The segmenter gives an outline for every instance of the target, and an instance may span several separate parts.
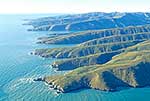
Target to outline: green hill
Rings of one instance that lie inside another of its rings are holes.
[[[69,92],[73,90],[87,88],[91,88],[95,89],[111,91],[118,90],[118,88],[123,87],[123,88],[130,87],[140,87],[149,86],[150,84],[150,41],[146,41],[133,46],[132,46],[126,49],[126,51],[120,54],[115,56],[108,62],[104,64],[100,65],[93,65],[81,67],[71,71],[63,75],[48,76],[44,78],[44,81],[51,85],[56,89],[64,93]]]

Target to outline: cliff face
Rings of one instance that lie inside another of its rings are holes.
[[[132,26],[148,24],[150,23],[150,13],[120,13],[118,12],[110,13],[96,12],[94,13],[79,14],[73,15],[67,15],[52,17],[48,17],[31,20],[28,24],[33,26],[34,28],[29,30],[40,31],[49,31],[47,30],[54,31],[73,31],[94,30],[101,29],[114,28],[121,27]]]
[[[96,89],[103,90],[111,91],[118,90],[119,87],[140,87],[149,86],[150,84],[150,41],[146,41],[144,42],[139,44],[128,48],[127,51],[115,56],[108,62],[104,64],[100,65],[93,65],[82,67],[81,67],[63,75],[59,76],[55,76],[45,77],[45,81],[48,83],[55,85],[56,89],[57,89],[63,92],[69,92],[73,90],[85,88],[92,88]],[[147,47],[146,49],[143,47]]]
[[[150,34],[149,35],[150,29],[150,25],[145,25],[141,26],[135,26],[123,28],[116,28],[112,29],[98,30],[86,31],[70,34],[62,36],[58,36],[51,38],[47,38],[39,40],[38,44],[39,43],[52,44],[79,44],[85,42],[94,40],[95,43],[97,42],[98,44],[99,42],[98,38],[102,39],[99,41],[102,41],[104,44],[106,40],[100,38],[106,38],[108,38],[106,37],[110,38],[110,42],[112,39],[114,42],[113,38],[118,38],[118,37],[120,38],[116,40],[119,41],[126,41],[127,39],[130,40],[138,40],[146,38],[146,39],[149,38]],[[95,42],[95,39],[97,41]]]
[[[46,58],[57,58],[62,59],[64,60],[56,61],[53,64],[52,62],[52,67],[56,68],[59,70],[71,70],[82,66],[86,66],[98,64],[102,64],[110,60],[112,56],[119,54],[124,51],[127,47],[135,45],[138,43],[145,41],[150,39],[150,27],[149,25],[146,25],[142,26],[138,26],[122,28],[108,29],[104,30],[92,31],[88,31],[80,32],[76,34],[66,36],[65,34],[64,37],[61,36],[49,38],[42,38],[39,40],[44,40],[44,42],[50,42],[45,40],[48,40],[58,42],[57,40],[59,40],[60,42],[64,42],[64,40],[66,40],[71,43],[74,40],[78,41],[89,40],[84,42],[83,42],[75,46],[66,48],[62,48],[44,49],[36,49],[33,53],[33,54]],[[90,32],[90,36],[88,36],[89,34]],[[103,59],[101,58],[103,55]],[[98,37],[99,35],[100,37],[100,38]],[[84,39],[83,37],[84,35]],[[108,57],[109,55],[109,59]]]
[[[117,51],[121,49],[128,48],[126,47],[132,46],[140,42],[143,42],[141,41],[128,41],[126,42],[114,43],[102,44],[87,46],[78,46],[66,48],[61,48],[45,49],[36,49],[34,52],[34,54],[42,57],[46,57],[59,58],[75,58],[89,55],[93,55],[99,53],[104,53]]]
[[[143,33],[145,32],[141,33],[130,34],[120,35],[115,35],[107,37],[99,38],[87,41],[80,44],[78,45],[83,46],[87,46],[101,44],[111,43],[120,42],[126,42],[134,40],[135,41],[146,40],[150,39],[150,33],[148,32]]]
[[[75,69],[79,67],[93,65],[99,64],[103,64],[111,60],[113,56],[114,56],[122,52],[124,50],[119,50],[119,51],[107,53],[98,54],[90,55],[82,57],[67,59],[59,60],[52,63],[52,67],[54,68],[58,68],[56,69],[60,71],[65,70],[71,70]]]

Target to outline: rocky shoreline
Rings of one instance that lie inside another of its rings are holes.
[[[32,81],[40,82],[40,81],[45,83],[49,86],[48,87],[56,91],[57,94],[61,93],[65,93],[63,89],[58,86],[56,86],[54,82],[47,82],[45,78],[46,77],[39,77],[37,78],[36,78]]]

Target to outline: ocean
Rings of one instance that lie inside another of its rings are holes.
[[[0,101],[150,101],[150,88],[146,87],[147,88],[134,88],[123,90],[116,92],[106,92],[97,90],[89,89],[85,89],[72,92],[64,94],[56,94],[55,91],[51,90],[45,83],[41,82],[34,82],[33,79],[39,77],[64,73],[65,72],[57,72],[49,65],[55,60],[53,59],[44,59],[37,56],[30,55],[29,53],[35,49],[40,48],[45,48],[64,47],[68,47],[71,45],[44,45],[36,44],[37,38],[40,37],[44,36],[48,36],[52,33],[56,33],[57,32],[36,31],[38,32],[31,31],[27,31],[27,29],[31,26],[26,26],[21,24],[25,23],[24,19],[30,19],[48,16],[54,16],[54,14],[37,14],[31,15],[27,14],[19,15],[12,15],[6,14],[8,15],[0,15]]]

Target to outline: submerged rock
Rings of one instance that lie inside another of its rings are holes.
[[[45,81],[45,78],[41,77],[37,78],[35,78],[34,81]]]

